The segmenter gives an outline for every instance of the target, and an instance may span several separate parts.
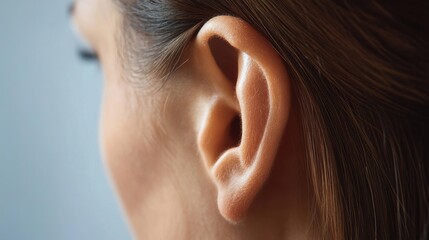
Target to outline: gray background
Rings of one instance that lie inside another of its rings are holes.
[[[104,170],[99,154],[98,141],[98,120],[102,83],[101,71],[96,63],[85,63],[77,58],[76,50],[77,42],[71,31],[66,9],[71,0],[0,0],[0,240],[51,239],[92,239],[131,239],[117,201]]]

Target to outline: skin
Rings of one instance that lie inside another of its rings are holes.
[[[184,56],[184,60],[188,60],[159,91],[142,90],[129,82],[130,73],[120,66],[127,63],[117,55],[122,46],[117,37],[123,30],[120,24],[122,16],[110,0],[77,0],[73,16],[73,20],[80,34],[98,54],[105,78],[101,122],[101,142],[105,163],[122,203],[123,208],[136,239],[313,239],[316,227],[311,225],[311,194],[302,148],[298,113],[287,71],[281,60],[268,42],[248,24],[232,17],[220,17],[212,19],[202,28]],[[237,75],[222,74],[222,69],[214,60],[213,49],[220,52],[232,51],[223,44],[212,46],[209,40],[218,36],[234,48],[233,60],[238,63]],[[238,143],[227,131],[231,126],[231,119],[241,116],[242,131],[238,131],[242,142]],[[143,83],[155,80],[142,76],[137,80]]]

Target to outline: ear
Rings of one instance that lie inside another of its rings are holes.
[[[213,88],[203,106],[204,112],[198,131],[198,147],[204,161],[208,173],[216,186],[218,195],[217,200],[219,211],[225,219],[231,222],[238,222],[244,217],[257,194],[261,189],[268,178],[287,122],[290,106],[290,81],[283,61],[269,42],[257,31],[247,23],[240,19],[229,16],[220,16],[210,19],[200,30],[193,45],[191,57],[198,67],[201,74],[199,78],[209,83]]]

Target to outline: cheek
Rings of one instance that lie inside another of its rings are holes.
[[[167,146],[168,142],[159,124],[164,119],[157,119],[153,117],[157,107],[155,103],[147,104],[143,110],[132,109],[131,92],[119,84],[107,83],[104,92],[101,122],[101,142],[105,163],[115,186],[128,217],[136,232],[148,230],[141,227],[150,225],[153,232],[162,232],[161,229],[156,230],[157,226],[165,227],[166,219],[174,219],[183,214],[177,201],[170,201],[177,198],[179,187],[175,185],[180,180],[172,181],[171,176],[175,176],[174,163],[170,157],[176,155],[171,147]],[[166,213],[175,215],[176,217],[166,218]],[[151,235],[145,231],[144,235]],[[158,219],[162,215],[162,219]],[[155,223],[159,220],[159,224]]]
[[[126,209],[135,209],[137,203],[141,202],[143,188],[145,193],[149,191],[150,183],[154,176],[151,176],[154,170],[158,171],[160,158],[157,153],[161,151],[162,143],[151,137],[154,123],[148,119],[140,118],[132,111],[128,93],[124,88],[118,84],[106,83],[103,101],[101,124],[101,144],[106,166],[108,170]]]
[[[136,169],[137,159],[139,154],[138,151],[140,150],[137,145],[138,140],[137,136],[131,135],[132,132],[130,128],[132,120],[126,108],[126,100],[124,94],[121,93],[119,86],[112,86],[112,84],[106,84],[103,97],[102,112],[100,124],[101,125],[100,134],[102,151],[106,166],[110,173],[110,175],[122,198],[128,199],[127,202],[131,203],[132,197],[126,192],[135,192],[136,186],[131,185],[133,182],[137,182],[138,175],[134,173],[133,169]]]

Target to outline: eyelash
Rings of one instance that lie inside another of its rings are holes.
[[[90,50],[84,49],[78,49],[78,54],[80,59],[84,61],[93,62],[99,62],[99,60],[98,55],[94,52]]]

